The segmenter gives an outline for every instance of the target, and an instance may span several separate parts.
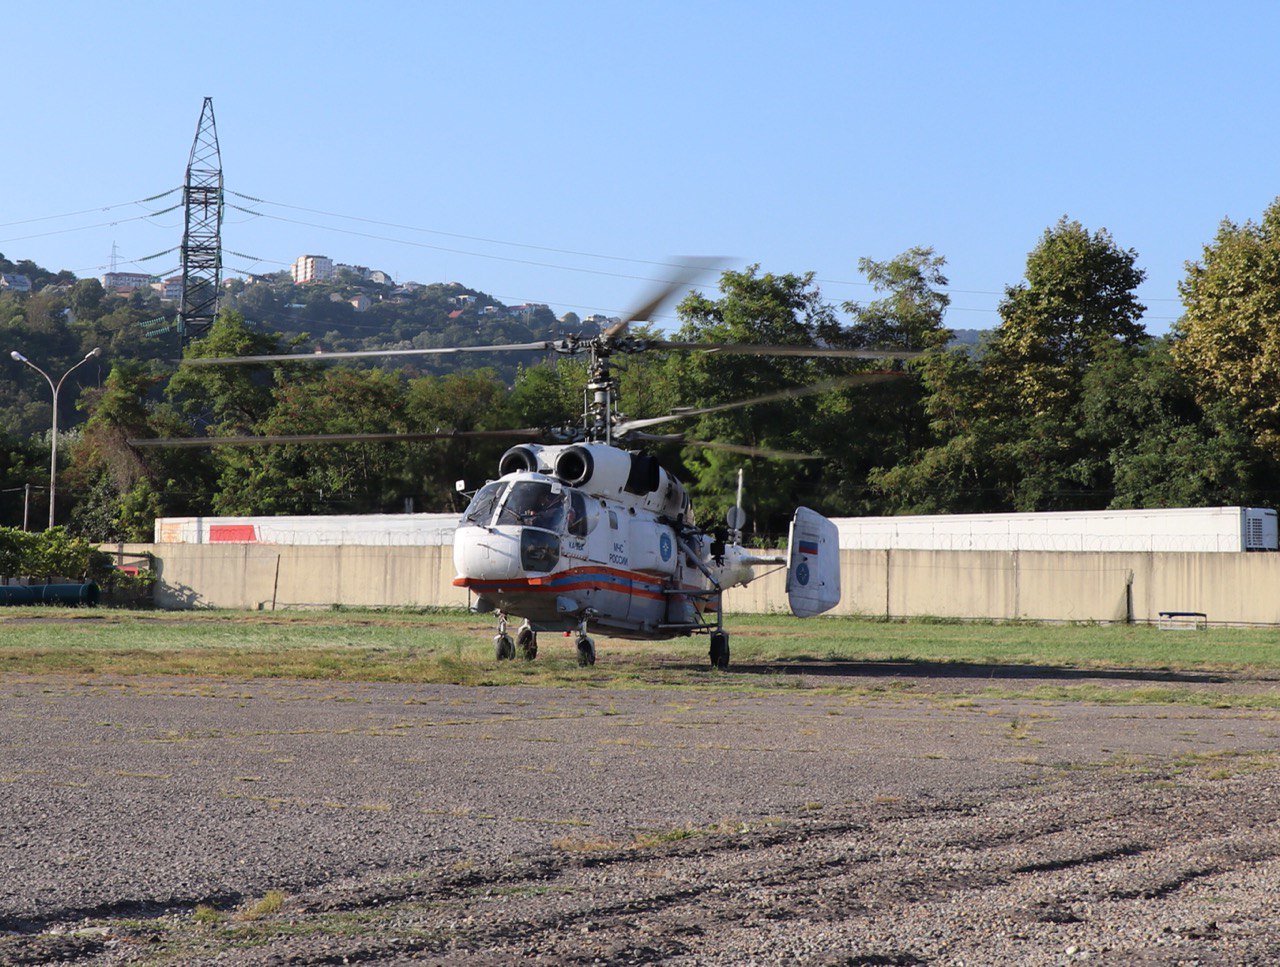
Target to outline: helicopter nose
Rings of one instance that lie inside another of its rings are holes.
[[[458,528],[455,532],[454,547],[454,563],[458,576],[480,580],[500,580],[522,576],[520,548],[520,528],[492,528],[469,526]]]

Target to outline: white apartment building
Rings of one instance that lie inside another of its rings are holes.
[[[123,272],[108,272],[99,278],[101,283],[108,292],[135,289],[149,287],[156,278],[152,275],[143,273]]]
[[[291,265],[291,274],[294,284],[300,284],[327,280],[335,275],[335,265],[330,258],[320,255],[302,255]]]

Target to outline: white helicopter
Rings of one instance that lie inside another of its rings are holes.
[[[579,665],[594,665],[597,656],[590,629],[618,637],[652,640],[705,632],[710,638],[710,664],[724,670],[730,662],[729,637],[723,626],[722,593],[727,589],[748,584],[762,567],[786,565],[788,602],[796,616],[812,616],[829,610],[840,601],[838,534],[832,522],[806,507],[798,508],[791,525],[788,556],[759,556],[742,546],[741,474],[737,505],[729,511],[727,541],[697,527],[687,489],[651,456],[616,447],[606,438],[563,445],[522,444],[509,449],[499,461],[499,479],[484,484],[473,496],[454,536],[455,585],[475,593],[475,611],[497,612],[496,659],[536,658],[539,631],[574,632]],[[622,433],[656,421],[616,421],[609,408],[613,386],[593,353],[593,377],[586,390],[603,410],[603,428]],[[513,640],[507,625],[513,615],[524,619]]]
[[[898,373],[863,373],[749,399],[643,419],[626,419],[614,409],[618,386],[608,364],[612,354],[659,350],[697,351],[772,356],[907,360],[918,353],[794,346],[668,341],[627,335],[629,324],[646,319],[691,277],[687,276],[664,286],[642,306],[599,335],[525,344],[397,350],[371,350],[184,359],[186,366],[322,361],[371,357],[538,350],[590,357],[581,426],[513,430],[134,439],[129,444],[142,447],[403,441],[495,435],[553,439],[553,443],[526,442],[511,448],[499,459],[498,476],[475,491],[454,535],[455,584],[475,594],[474,610],[497,614],[496,660],[537,657],[539,631],[574,633],[579,665],[594,665],[597,653],[590,632],[646,641],[706,633],[712,667],[727,669],[731,655],[721,607],[724,590],[748,584],[767,569],[787,568],[786,589],[792,612],[800,618],[825,613],[841,600],[838,537],[835,525],[814,510],[799,506],[792,519],[786,556],[759,556],[742,545],[741,474],[737,504],[727,514],[728,531],[718,535],[697,526],[687,489],[653,457],[623,446],[643,442],[678,442],[779,459],[811,459],[814,455],[649,434],[647,427],[741,407],[817,394],[850,384],[897,378]],[[513,638],[509,630],[512,617],[523,619]]]

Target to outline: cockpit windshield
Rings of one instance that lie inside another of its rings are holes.
[[[491,522],[498,503],[507,485],[503,482],[497,481],[489,483],[479,490],[472,499],[463,516],[462,525],[488,526]]]
[[[497,524],[514,524],[541,528],[558,533],[562,530],[564,519],[564,492],[554,492],[550,483],[526,480],[513,483],[499,516]]]

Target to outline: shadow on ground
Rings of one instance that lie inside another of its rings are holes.
[[[1105,680],[1135,683],[1220,684],[1238,681],[1241,677],[1215,672],[1180,671],[1154,668],[1079,668],[1066,666],[914,660],[890,661],[852,660],[826,660],[795,658],[770,660],[766,662],[733,662],[729,670],[731,674],[776,676],[780,674],[851,678],[940,679],[980,679],[992,681]],[[685,664],[672,667],[703,669],[705,665]]]

